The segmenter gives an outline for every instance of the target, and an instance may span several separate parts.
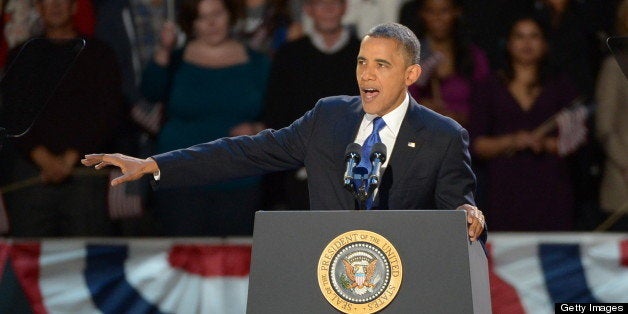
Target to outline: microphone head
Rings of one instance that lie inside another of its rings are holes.
[[[372,162],[376,159],[374,158],[380,158],[381,163],[385,162],[386,158],[387,150],[386,146],[383,143],[379,142],[374,144],[371,150],[370,159],[371,163]]]
[[[359,163],[361,158],[360,156],[361,148],[362,148],[360,144],[356,143],[351,143],[347,145],[345,152],[345,161],[351,158],[354,158],[356,163]]]

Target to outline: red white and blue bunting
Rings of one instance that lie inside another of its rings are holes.
[[[0,292],[11,288],[11,278],[15,278],[12,289],[20,291],[33,313],[245,313],[251,250],[250,241],[222,242],[213,239],[173,240],[91,240],[47,240],[32,242],[6,240],[0,242]],[[494,313],[554,313],[554,302],[628,302],[628,234],[553,233],[535,234],[505,234],[491,233],[489,239],[491,296]],[[11,301],[0,301],[0,313]]]

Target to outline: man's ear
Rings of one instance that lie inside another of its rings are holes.
[[[406,73],[405,82],[406,86],[409,86],[413,84],[417,81],[421,74],[422,70],[421,66],[417,64],[413,64],[406,69]]]

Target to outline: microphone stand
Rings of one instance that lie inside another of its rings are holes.
[[[372,189],[369,188],[369,191],[366,190],[367,181],[370,174],[352,173],[353,180],[347,180],[345,177],[345,182],[344,186],[351,192],[354,198],[358,203],[358,210],[366,210],[366,201],[372,192]],[[360,180],[362,184],[357,189],[354,183],[355,180]]]
[[[359,206],[359,210],[366,210],[366,201],[370,195],[370,193],[366,191],[366,187],[365,189],[366,183],[364,179],[362,184],[358,189],[358,190],[354,195],[354,196],[358,202]]]
[[[361,179],[362,183],[360,187],[355,191],[354,189],[354,197],[358,202],[359,206],[359,210],[366,210],[366,202],[369,197],[374,194],[375,189],[379,186],[379,182],[377,178],[370,175],[366,175],[355,179]],[[369,186],[367,191],[366,186]]]
[[[368,199],[379,186],[381,182],[380,173],[381,167],[386,158],[386,146],[380,142],[375,144],[371,152],[370,161],[372,165],[371,170],[371,174],[367,172],[366,168],[359,168],[355,167],[354,156],[350,154],[351,150],[346,153],[347,167],[344,177],[343,182],[344,187],[350,191],[355,199],[358,203],[358,210],[366,210],[367,208],[366,204]],[[357,189],[355,182],[360,182],[359,187]],[[358,169],[362,169],[359,171],[354,171]]]

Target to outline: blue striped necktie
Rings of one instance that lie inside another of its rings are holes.
[[[381,142],[381,137],[380,139],[379,133],[386,125],[385,121],[380,117],[376,117],[373,121],[373,129],[372,133],[368,136],[362,146],[360,163],[358,164],[356,168],[364,168],[355,170],[356,173],[364,173],[368,174],[371,172],[372,166],[370,159],[370,155],[372,147],[376,143]],[[367,209],[371,209],[373,201],[372,196],[367,199],[366,205]],[[363,180],[356,180],[355,185],[358,188],[362,186]],[[365,187],[368,192],[368,181]]]

